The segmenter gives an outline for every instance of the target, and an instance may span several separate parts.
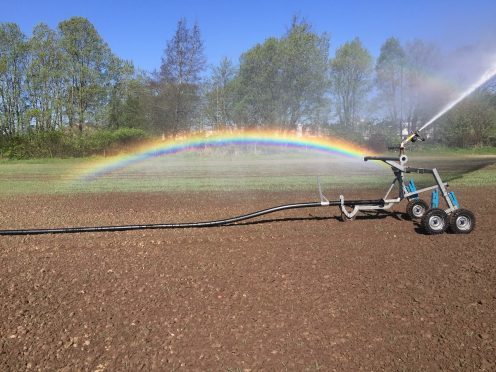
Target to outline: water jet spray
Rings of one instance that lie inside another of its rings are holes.
[[[420,133],[453,108],[483,85],[496,76],[496,61],[495,64],[490,68],[475,82],[471,85],[465,90],[455,99],[442,108],[438,113],[429,120],[419,129],[415,131],[404,140],[400,145],[400,151],[409,142],[415,142],[419,139],[423,141],[424,140],[420,135]]]

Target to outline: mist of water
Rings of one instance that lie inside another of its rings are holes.
[[[496,76],[496,63],[491,67],[475,82],[471,85],[465,90],[455,99],[443,107],[444,108],[440,111],[421,127],[418,131],[422,131],[450,110],[480,87],[490,80]]]

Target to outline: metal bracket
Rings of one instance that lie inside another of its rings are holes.
[[[329,201],[324,195],[322,191],[320,180],[320,176],[317,176],[318,189],[320,198],[321,205],[325,206],[330,204]]]
[[[344,204],[344,196],[342,195],[340,195],[340,208],[342,212],[348,219],[352,219],[358,212],[360,208],[358,205],[355,205],[352,211],[350,212],[347,211]]]

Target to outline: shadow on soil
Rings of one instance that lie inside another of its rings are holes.
[[[319,221],[334,220],[342,222],[346,222],[339,216],[332,216],[326,217],[309,215],[308,217],[293,217],[279,218],[263,219],[255,221],[235,223],[223,226],[239,226],[260,225],[274,223],[310,221]],[[376,211],[377,212],[362,211],[362,215],[354,217],[352,220],[381,220],[390,217],[400,221],[412,221],[408,214],[400,212]],[[415,226],[414,231],[419,234],[425,235],[426,234],[418,221],[413,221]]]

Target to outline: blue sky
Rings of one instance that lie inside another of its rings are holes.
[[[0,22],[16,22],[28,36],[36,23],[43,22],[55,29],[59,22],[72,16],[84,16],[92,22],[100,34],[119,57],[132,60],[137,67],[150,71],[159,67],[166,41],[173,35],[178,19],[185,16],[190,25],[198,21],[202,34],[209,64],[215,64],[225,55],[237,63],[240,54],[268,37],[282,35],[289,25],[292,15],[297,14],[307,19],[317,32],[328,32],[331,36],[331,46],[332,50],[344,42],[359,36],[373,55],[377,56],[381,45],[387,37],[395,36],[404,41],[420,38],[435,42],[447,51],[463,46],[482,43],[496,43],[496,0],[387,1],[383,0],[367,1],[300,1],[286,0],[216,1],[184,0],[154,1],[146,0],[136,1],[124,0],[120,1],[90,0],[68,1],[0,0]]]

